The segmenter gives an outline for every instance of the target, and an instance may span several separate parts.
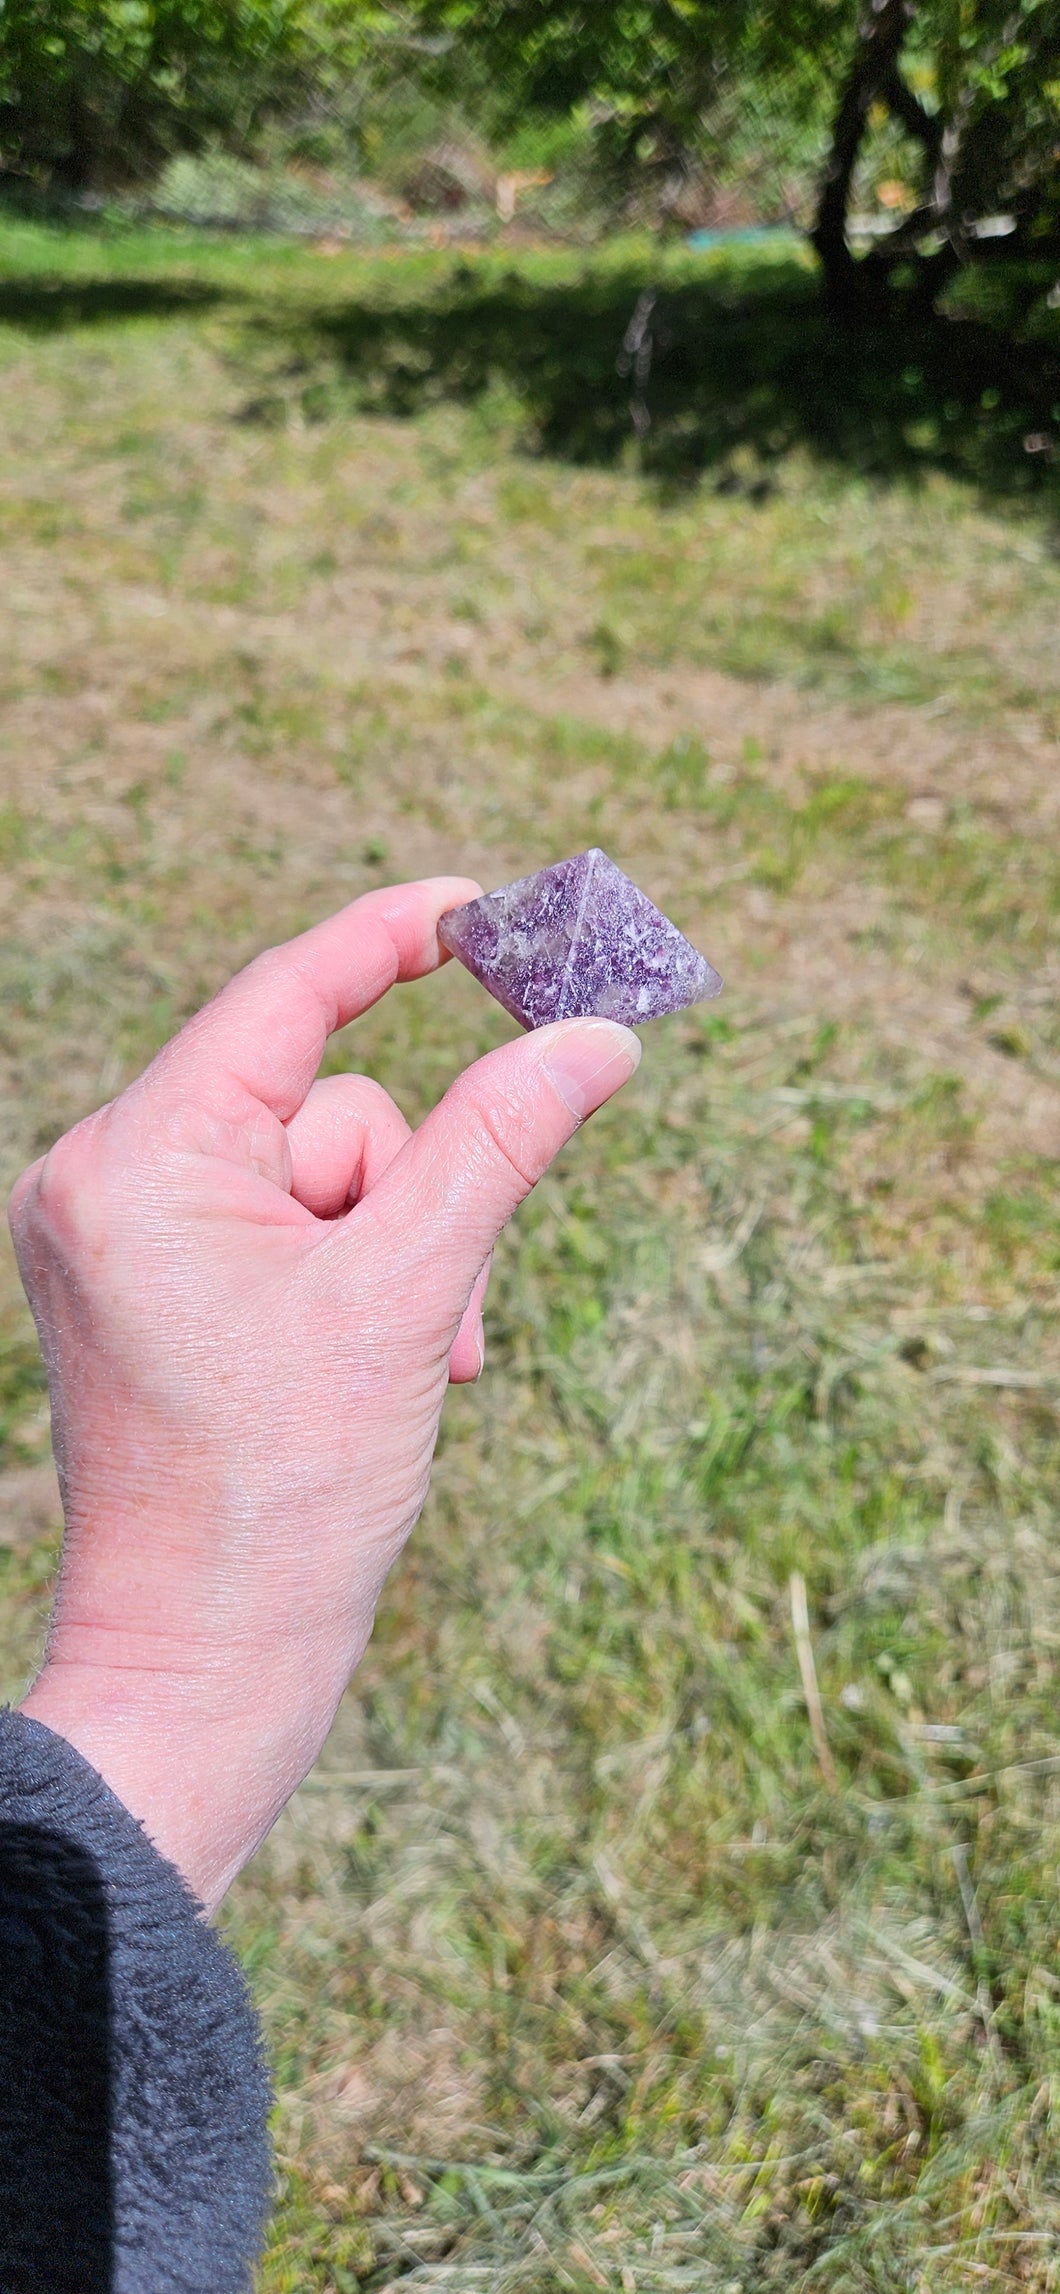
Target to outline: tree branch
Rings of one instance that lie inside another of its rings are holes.
[[[860,26],[858,50],[835,115],[830,152],[821,186],[812,241],[823,263],[827,287],[833,301],[849,302],[856,293],[858,266],[847,244],[846,224],[851,185],[870,107],[876,100],[886,100],[888,85],[898,77],[898,57],[915,12],[916,0],[872,0]]]
[[[933,164],[937,158],[942,132],[941,116],[930,114],[902,76],[896,61],[880,91],[881,97],[894,117],[922,144],[930,160]]]

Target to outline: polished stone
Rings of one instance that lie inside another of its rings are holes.
[[[563,1018],[596,1015],[635,1025],[719,994],[722,980],[703,956],[604,852],[594,848],[499,889],[444,915],[438,927],[440,940],[524,1027],[535,1028]]]

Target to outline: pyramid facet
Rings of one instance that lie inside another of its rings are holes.
[[[535,1028],[561,1018],[596,1015],[634,1025],[718,994],[723,982],[707,961],[605,853],[595,847],[449,912],[439,921],[439,939],[525,1028]]]

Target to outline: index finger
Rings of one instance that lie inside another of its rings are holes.
[[[304,933],[259,955],[221,990],[160,1053],[147,1073],[230,1120],[243,1120],[249,1101],[264,1105],[284,1122],[300,1107],[315,1076],[328,1036],[377,1002],[396,982],[424,976],[447,959],[437,939],[437,920],[448,910],[478,896],[481,888],[473,880],[444,876],[372,891]]]

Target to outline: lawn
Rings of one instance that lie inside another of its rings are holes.
[[[483,1383],[449,1399],[433,1496],[321,1763],[225,1906],[223,1924],[250,1972],[276,2069],[279,2198],[262,2291],[919,2294],[1060,2287],[1060,1740],[1056,1726],[1060,1041],[1056,1020],[1060,554],[1055,468],[1032,440],[1053,414],[1043,344],[1012,350],[981,321],[907,341],[833,337],[800,254],[665,257],[635,241],[585,253],[325,249],[100,227],[65,233],[10,217],[0,225],[0,860],[0,1164],[4,1177],[119,1087],[236,963],[377,882],[455,868],[491,883],[600,842],[697,938],[728,982],[722,1002],[653,1026],[634,1087],[575,1141],[504,1240],[491,1289]],[[17,1697],[39,1645],[58,1542],[42,1373],[9,1255],[0,1261],[0,1650],[3,1694]],[[332,1045],[328,1064],[377,1074],[413,1117],[509,1024],[457,966],[396,996]],[[638,295],[657,290],[643,443],[615,362]]]

